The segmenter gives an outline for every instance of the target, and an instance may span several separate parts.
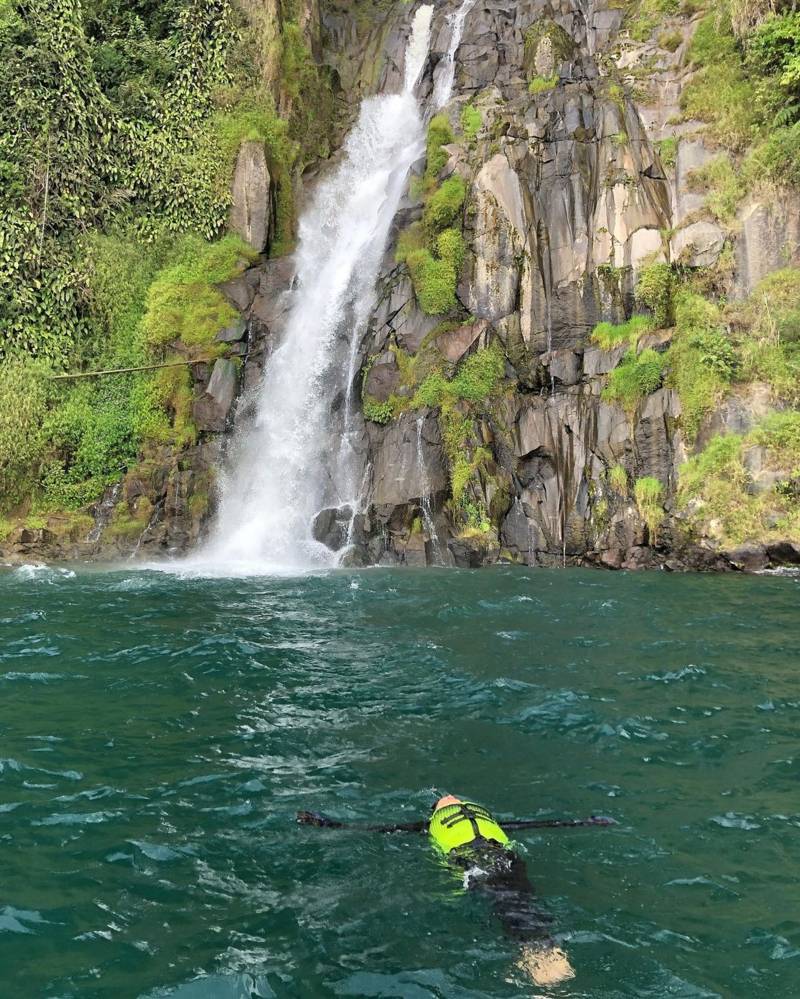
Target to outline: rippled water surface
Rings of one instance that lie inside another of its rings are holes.
[[[198,580],[144,572],[80,572],[20,569],[0,574],[0,992],[5,997],[177,997],[181,999],[344,996],[438,997],[555,995],[578,997],[793,997],[800,994],[799,580],[512,570],[342,573],[298,579]],[[480,898],[464,895],[456,878],[437,861],[424,837],[323,831],[294,825],[296,809],[320,809],[340,817],[407,821],[425,815],[436,789],[467,793],[503,816],[613,814],[617,828],[520,833],[533,879],[578,973],[573,982],[550,991],[533,989],[516,971],[514,949]]]

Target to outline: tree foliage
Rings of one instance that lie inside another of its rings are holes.
[[[5,371],[37,373],[38,385],[46,368],[119,367],[159,360],[175,338],[207,344],[232,312],[213,285],[235,274],[244,248],[222,239],[229,209],[231,172],[243,139],[263,141],[278,192],[277,249],[291,245],[293,225],[292,172],[307,158],[327,153],[333,103],[326,75],[315,65],[288,3],[280,30],[281,116],[269,89],[252,83],[257,77],[243,16],[230,0],[3,0],[0,10],[0,355]],[[0,505],[9,506],[25,490],[71,506],[94,497],[102,484],[120,473],[147,440],[181,442],[193,437],[186,388],[146,373],[88,383],[60,383],[59,391],[32,392],[37,411],[24,485],[0,446]],[[14,388],[4,382],[0,411],[14,409]]]

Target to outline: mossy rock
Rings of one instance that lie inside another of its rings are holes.
[[[553,77],[561,63],[572,59],[576,51],[575,43],[568,33],[552,20],[542,19],[530,27],[525,34],[524,56],[523,65],[528,80],[539,78],[545,79]]]

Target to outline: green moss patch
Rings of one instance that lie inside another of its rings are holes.
[[[446,180],[431,194],[426,203],[423,216],[423,223],[429,235],[434,236],[454,223],[464,203],[466,195],[466,183],[459,175],[454,175]]]
[[[620,463],[608,468],[607,477],[609,485],[615,493],[622,497],[627,497],[629,489],[628,475],[624,467]]]
[[[554,88],[558,83],[558,76],[554,74],[547,77],[539,76],[535,76],[529,80],[528,86],[528,90],[531,95],[537,95],[548,91]]]
[[[651,349],[646,349],[639,354],[632,348],[623,358],[620,364],[610,373],[607,385],[601,395],[605,401],[620,405],[632,419],[642,400],[649,394],[657,390],[661,384],[666,361],[664,356]]]
[[[747,186],[739,170],[735,168],[728,156],[722,155],[710,161],[700,168],[691,172],[688,178],[688,186],[692,191],[706,193],[706,207],[715,218],[728,228],[734,227],[738,208],[747,193]]]
[[[441,115],[433,119],[429,127],[428,158],[425,186],[425,204],[422,222],[413,224],[400,234],[396,250],[396,260],[408,267],[417,300],[422,310],[429,315],[444,315],[457,309],[456,287],[465,252],[465,245],[458,220],[466,197],[466,184],[460,176],[454,175],[436,186],[435,179],[441,168],[431,170],[432,156],[435,168],[440,159],[442,140],[453,137],[447,118]]]
[[[685,290],[676,299],[676,332],[670,352],[671,368],[669,382],[678,392],[682,408],[681,425],[687,438],[693,441],[703,419],[714,407],[729,389],[737,364],[734,348],[721,323],[721,313],[714,304],[691,292]]]
[[[230,279],[241,270],[242,260],[246,264],[258,256],[239,238],[231,235],[215,243],[209,243],[196,236],[189,235],[182,238],[176,245],[170,264],[159,273],[148,290],[143,325],[149,344],[156,348],[179,340],[188,347],[201,347],[211,350],[221,348],[215,341],[216,334],[236,319],[238,314],[214,285]]]
[[[427,141],[427,158],[425,176],[425,181],[428,187],[434,187],[439,174],[448,161],[448,154],[443,147],[453,142],[454,137],[449,120],[445,114],[440,114],[432,118],[428,126]]]
[[[469,141],[474,141],[483,125],[483,116],[480,110],[472,104],[466,104],[462,110],[460,118],[462,131],[465,137]]]
[[[662,328],[670,326],[674,318],[673,297],[675,286],[675,275],[670,265],[663,263],[655,263],[643,268],[638,277],[635,293],[637,303],[651,310],[656,328]]]

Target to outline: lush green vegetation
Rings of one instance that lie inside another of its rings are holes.
[[[681,8],[679,0],[639,0],[627,4],[628,8],[626,23],[630,36],[638,41],[644,41],[648,39],[663,21],[665,17],[677,14]],[[680,45],[680,35],[674,44],[674,33],[670,32],[661,36],[658,43],[672,51]]]
[[[553,89],[558,83],[558,77],[555,73],[550,76],[546,77],[538,75],[531,78],[528,84],[528,90],[531,95],[536,95]]]
[[[728,545],[798,536],[800,528],[800,414],[796,411],[775,412],[745,436],[733,434],[715,436],[703,451],[689,459],[681,468],[678,498],[685,507],[692,503],[695,519],[701,520],[706,531]],[[750,460],[754,450],[758,452],[757,461]]]
[[[743,192],[766,180],[782,183],[800,182],[800,13],[777,4],[762,4],[733,0],[708,13],[698,26],[689,48],[689,59],[698,72],[683,91],[681,105],[685,116],[705,121],[710,137],[744,159],[737,166]]]
[[[689,186],[692,190],[706,193],[705,206],[716,219],[728,228],[733,228],[739,205],[746,192],[746,184],[740,173],[734,166],[729,155],[723,154],[691,173],[689,177]]]
[[[432,118],[429,124],[427,136],[427,153],[425,179],[428,190],[435,188],[439,174],[446,164],[448,159],[448,155],[444,147],[455,140],[449,120],[445,114],[440,114]]]
[[[626,343],[630,347],[619,366],[609,375],[603,397],[622,406],[632,417],[645,395],[665,383],[677,391],[681,406],[680,425],[687,443],[692,445],[703,422],[731,391],[748,396],[752,382],[765,383],[777,410],[745,436],[730,434],[713,438],[704,450],[690,458],[680,472],[679,499],[694,524],[726,544],[797,536],[800,531],[800,411],[800,290],[800,269],[788,268],[774,272],[762,281],[746,301],[725,304],[708,299],[703,274],[657,265],[645,269],[646,289],[637,289],[637,300],[655,313],[652,320],[635,317],[622,325],[600,324],[593,333],[593,341],[606,348]],[[663,515],[663,486],[644,478],[634,485],[634,497],[653,538]],[[672,344],[663,355],[647,349],[637,353],[639,334],[655,325],[671,325]],[[620,495],[626,495],[628,484],[625,469],[617,465],[607,472],[609,486]]]
[[[235,275],[238,269],[250,263],[258,256],[237,237],[230,235],[210,244],[197,235],[186,235],[175,244],[169,264],[157,273],[147,292],[145,313],[141,322],[149,345],[159,348],[179,339],[185,347],[200,348],[205,356],[222,345],[213,343],[215,335],[235,320],[238,314],[215,286]]]
[[[787,268],[775,272],[763,279],[746,302],[728,306],[726,317],[731,326],[732,337],[738,360],[737,379],[744,382],[763,381],[769,384],[778,399],[795,407],[800,406],[800,268]]]
[[[690,291],[683,291],[676,298],[676,324],[674,341],[670,353],[670,384],[676,388],[681,401],[683,430],[689,440],[693,440],[703,419],[721,399],[729,388],[736,368],[736,355],[730,340],[721,324],[720,310],[715,304]]]
[[[651,310],[656,328],[662,328],[670,326],[674,318],[673,305],[673,297],[675,282],[675,275],[673,269],[667,263],[655,263],[643,268],[640,272],[636,288],[636,299],[638,304]]]
[[[428,375],[419,387],[412,401],[412,408],[425,406],[439,409],[443,441],[450,469],[452,506],[455,511],[461,508],[467,486],[474,474],[491,459],[491,453],[486,447],[475,447],[473,423],[475,415],[486,402],[499,391],[505,376],[505,358],[499,343],[493,342],[490,346],[468,356],[451,379],[446,378],[440,369]]]
[[[666,138],[658,141],[656,145],[659,157],[663,166],[668,169],[672,169],[676,166],[679,140],[674,136],[670,136]]]
[[[423,223],[430,238],[434,237],[443,230],[454,223],[463,205],[466,195],[466,184],[460,176],[454,175],[443,182],[430,196],[427,200],[423,216]]]
[[[193,440],[189,369],[175,368],[80,381],[50,381],[52,371],[117,368],[170,360],[174,342],[186,354],[208,357],[221,350],[213,336],[233,318],[233,311],[213,285],[234,275],[252,254],[231,236],[221,240],[229,207],[231,170],[243,139],[263,141],[278,192],[278,231],[273,253],[291,246],[293,225],[292,172],[306,160],[327,153],[333,103],[326,76],[316,67],[290,12],[268,55],[258,49],[255,30],[227,0],[122,3],[116,0],[32,0],[0,8],[0,245],[0,509],[13,509],[24,499],[43,509],[80,506],[93,500],[151,444],[181,447]],[[280,88],[265,68],[271,60]]]
[[[466,493],[471,479],[492,460],[489,448],[476,445],[474,421],[500,392],[505,378],[505,356],[499,343],[495,342],[466,357],[454,373],[449,374],[444,358],[435,347],[436,337],[453,325],[443,324],[430,334],[416,355],[410,357],[398,348],[393,348],[400,372],[402,394],[394,394],[384,403],[364,395],[363,410],[365,418],[384,424],[407,410],[425,407],[438,409],[444,447],[450,469],[451,491],[451,513],[465,531],[484,531],[488,515]],[[365,383],[369,365],[364,372]]]
[[[624,467],[620,464],[616,464],[608,469],[607,476],[608,482],[612,490],[620,496],[625,498],[628,494],[629,489],[628,474]]]
[[[466,195],[466,184],[460,176],[454,175],[439,183],[437,178],[447,160],[447,153],[442,147],[453,139],[448,119],[443,114],[433,118],[429,126],[427,147],[428,157],[423,185],[424,205],[422,222],[413,224],[399,236],[396,254],[397,263],[405,263],[409,270],[418,302],[422,310],[429,315],[443,315],[457,310],[456,287],[465,251],[465,247],[459,221]]]

